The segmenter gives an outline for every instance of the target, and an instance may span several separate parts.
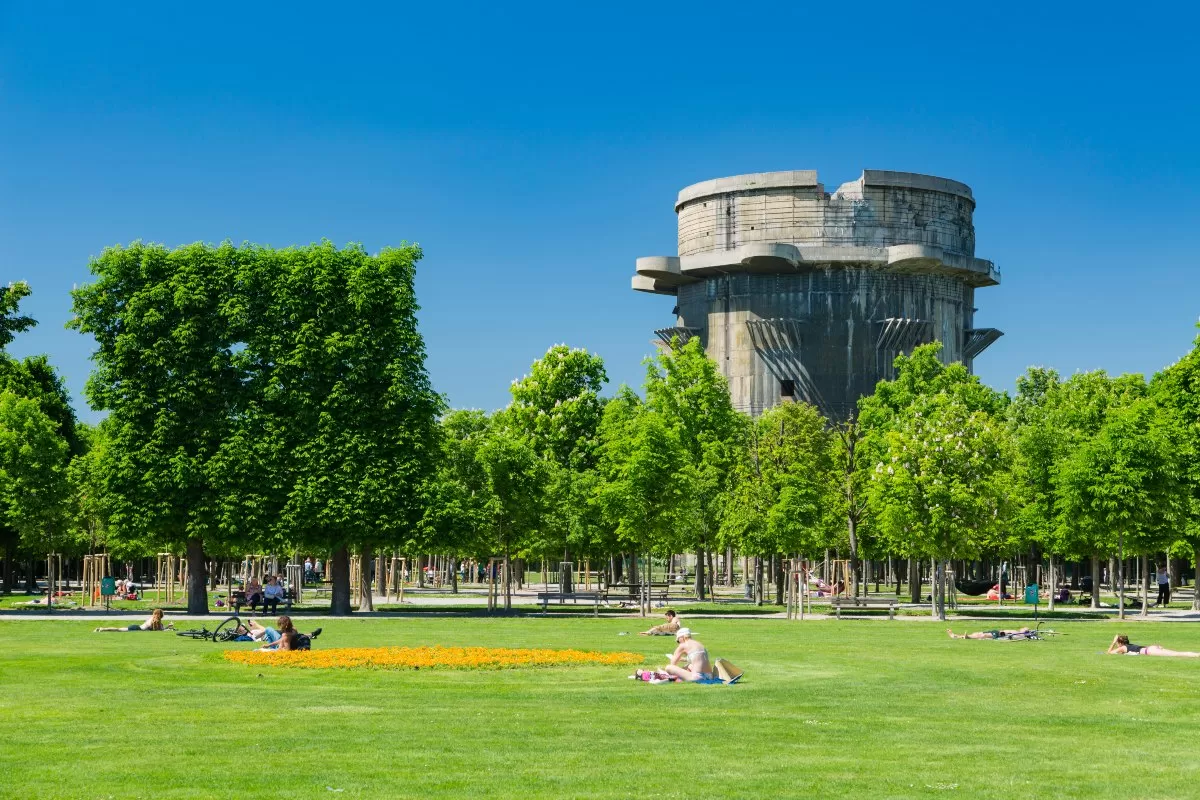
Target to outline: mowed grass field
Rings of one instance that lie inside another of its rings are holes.
[[[695,619],[697,635],[715,657],[726,657],[747,671],[737,686],[650,685],[625,679],[631,669],[590,667],[511,671],[317,671],[236,665],[220,657],[225,645],[182,639],[169,633],[92,634],[96,621],[0,621],[0,796],[27,798],[207,798],[418,797],[620,798],[873,797],[1135,798],[1195,796],[1200,777],[1195,735],[1200,721],[1200,660],[1101,656],[1114,632],[1125,631],[1136,641],[1200,651],[1200,624],[1055,622],[1067,635],[1043,642],[950,641],[941,624],[911,620],[804,621]],[[673,640],[632,636],[643,620],[439,618],[301,621],[301,630],[323,626],[319,647],[436,644],[633,650],[660,664]],[[992,626],[975,621],[955,624],[958,632]]]

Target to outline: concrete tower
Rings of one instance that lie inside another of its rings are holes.
[[[633,289],[676,297],[675,326],[654,331],[664,343],[697,336],[729,381],[734,408],[755,415],[781,402],[804,399],[832,418],[845,418],[880,379],[892,378],[895,355],[936,339],[942,342],[944,362],[961,361],[970,369],[974,358],[1003,334],[998,330],[973,326],[975,288],[999,284],[1000,274],[991,262],[975,258],[974,201],[970,187],[952,180],[911,173],[865,170],[861,177],[827,194],[814,171],[756,173],[706,181],[682,189],[677,199],[678,255],[638,258]]]

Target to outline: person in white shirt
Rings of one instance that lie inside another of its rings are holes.
[[[286,599],[286,592],[283,586],[280,584],[278,576],[272,576],[266,586],[263,587],[263,613],[268,613],[268,605],[270,608],[270,613],[277,613],[279,603]]]

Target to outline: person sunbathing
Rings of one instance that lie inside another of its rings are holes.
[[[676,633],[676,638],[678,645],[669,662],[661,671],[671,676],[690,682],[694,682],[712,679],[712,667],[707,649],[704,645],[697,640],[693,639],[691,630],[682,626]],[[679,662],[686,656],[688,667],[680,667]]]
[[[164,625],[162,621],[163,613],[162,609],[155,609],[152,613],[151,617],[141,624],[131,624],[127,626],[119,627],[96,627],[93,632],[118,632],[151,631],[174,630],[173,624]]]
[[[1027,627],[1023,627],[1015,630],[1009,629],[995,629],[959,635],[954,634],[951,629],[947,629],[947,633],[951,639],[990,639],[992,640],[1017,636],[1021,636],[1033,633],[1033,630]]]
[[[1168,657],[1200,658],[1200,653],[1187,651],[1177,651],[1168,649],[1155,644],[1147,645],[1138,645],[1130,642],[1126,635],[1116,635],[1107,650],[1107,654],[1128,655],[1140,655]]]
[[[672,635],[676,633],[680,628],[680,619],[674,610],[665,610],[666,622],[652,627],[646,631],[639,632],[639,635],[649,636]]]

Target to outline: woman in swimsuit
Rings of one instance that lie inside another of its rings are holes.
[[[151,617],[141,624],[131,624],[127,626],[115,627],[98,627],[93,632],[122,632],[145,631],[161,631],[167,629],[173,629],[173,625],[164,626],[162,620],[164,612],[160,609],[155,609],[152,613]]]
[[[693,682],[712,679],[712,668],[706,647],[701,643],[693,638],[690,629],[684,627],[675,632],[678,645],[669,662],[663,671],[670,675],[686,681]],[[686,668],[678,665],[685,655],[689,663]]]
[[[1156,645],[1139,645],[1131,643],[1126,635],[1116,635],[1107,651],[1108,654],[1140,655],[1174,657],[1200,658],[1200,653],[1185,651],[1175,651]]]

